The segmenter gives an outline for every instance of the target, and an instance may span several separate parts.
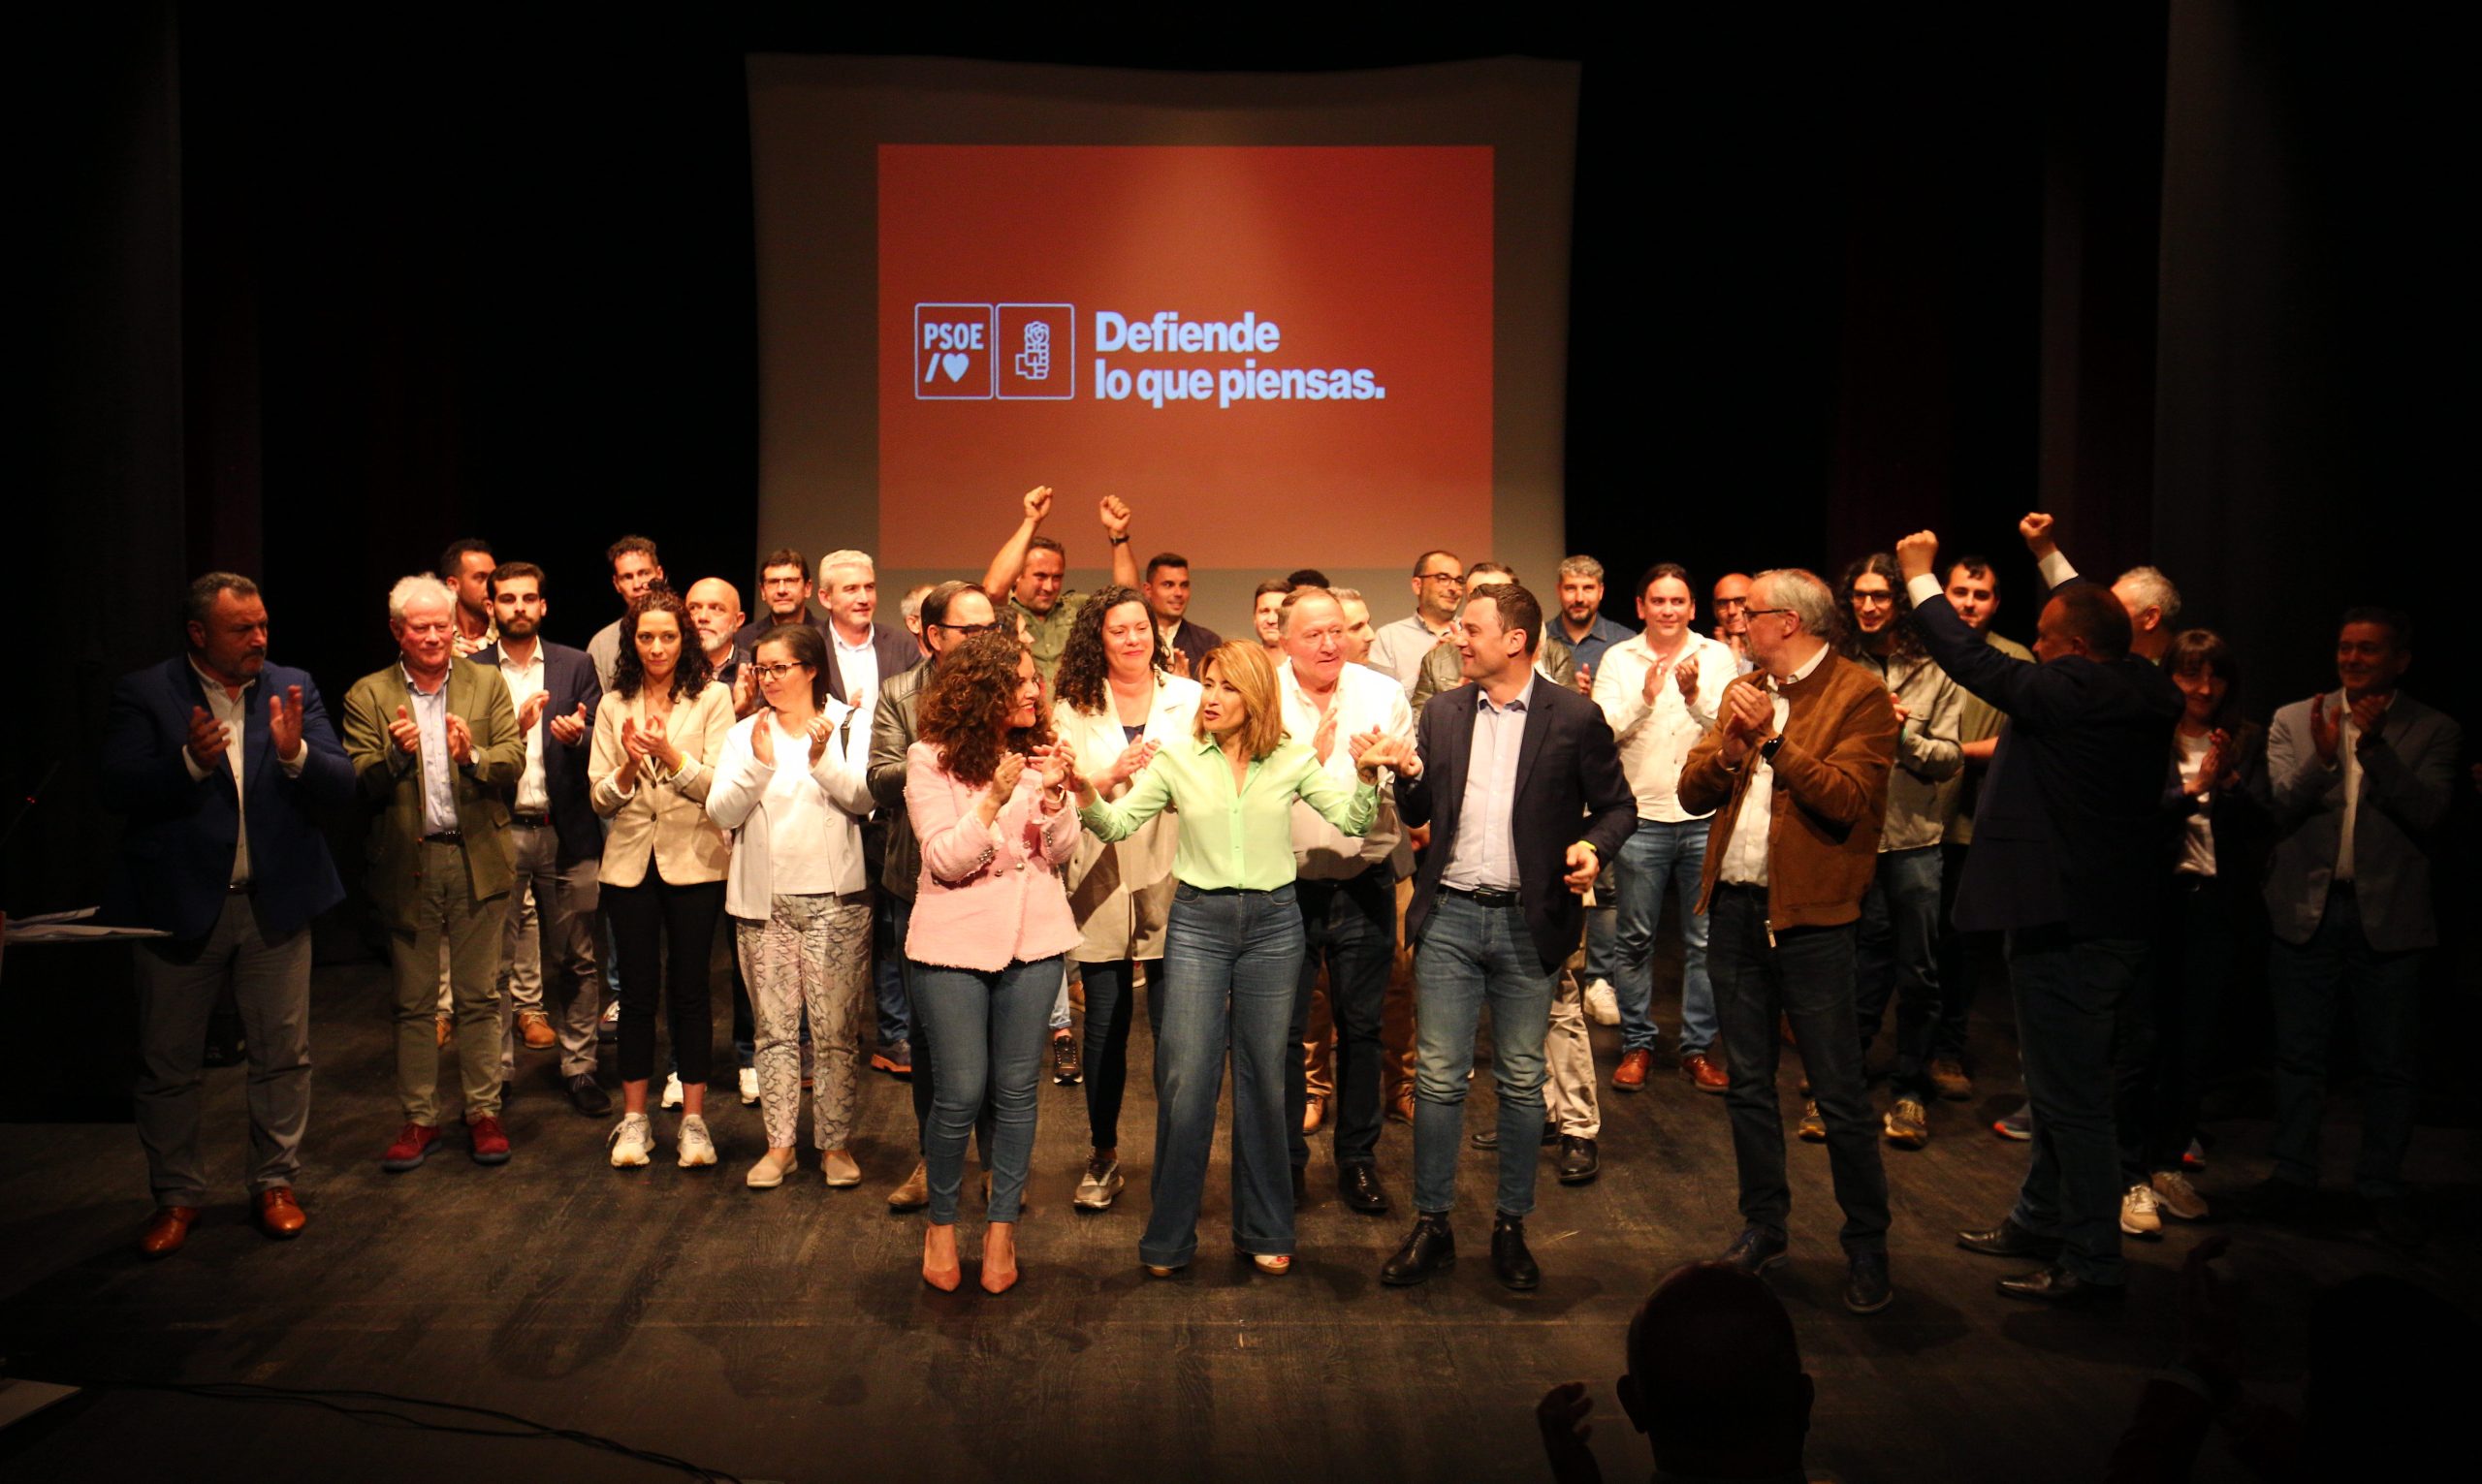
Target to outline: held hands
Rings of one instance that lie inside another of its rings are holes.
[[[1572,893],[1581,896],[1592,887],[1601,869],[1599,857],[1593,846],[1583,841],[1578,841],[1568,847],[1565,858],[1566,871],[1563,878],[1565,884]]]
[[[589,724],[585,706],[582,701],[570,715],[552,718],[549,727],[552,737],[562,745],[574,745],[585,737]]]
[[[1131,508],[1117,495],[1104,495],[1098,503],[1098,516],[1107,537],[1116,542],[1127,539],[1131,519]]]
[[[269,704],[270,739],[274,745],[275,756],[280,760],[295,756],[302,746],[303,725],[303,701],[301,686],[288,686],[283,696],[270,695]]]
[[[397,710],[396,718],[388,726],[389,736],[400,752],[409,756],[419,752],[420,733],[417,723],[411,718],[408,707],[401,705]]]
[[[1925,529],[1903,537],[1895,545],[1894,553],[1902,579],[1909,584],[1914,577],[1933,575],[1938,548],[1938,539],[1932,531]],[[2042,517],[2043,521],[2048,525],[2049,517]],[[2025,520],[2032,521],[2038,518],[2029,516]]]
[[[1374,728],[1367,732],[1351,737],[1349,745],[1358,773],[1365,781],[1376,782],[1378,770],[1385,766],[1410,778],[1419,776],[1420,766],[1415,744],[1410,738],[1385,736],[1380,729]]]
[[[2312,741],[2322,765],[2332,768],[2337,765],[2341,724],[2341,708],[2330,710],[2324,694],[2311,698],[2309,720]]]
[[[1072,748],[1064,743],[1036,747],[1033,761],[1041,788],[1056,799],[1065,792],[1068,780],[1075,773],[1075,756]]]
[[[2018,528],[2029,552],[2038,561],[2058,549],[2053,535],[2054,518],[2048,513],[2029,513],[2021,519]]]
[[[201,768],[211,770],[226,760],[230,738],[229,730],[203,708],[194,706],[189,720],[188,736],[185,745],[193,758]]]
[[[452,760],[461,767],[470,765],[474,760],[473,741],[469,728],[462,718],[451,713],[446,716],[445,726],[447,748]]]
[[[541,718],[548,707],[549,699],[548,691],[537,691],[517,711],[517,725],[521,734],[532,729]]]
[[[1148,766],[1158,750],[1160,744],[1150,740],[1142,739],[1130,744],[1117,756],[1106,774],[1106,781],[1115,787],[1127,782]],[[1070,745],[1064,741],[1060,745],[1065,750]]]
[[[2380,696],[2371,695],[2351,703],[2351,719],[2359,735],[2359,744],[2366,746],[2380,740],[2387,714],[2386,699]]]
[[[1002,752],[995,767],[992,780],[976,803],[976,812],[986,826],[995,821],[1002,807],[1014,792],[1023,773],[1026,759],[1015,751]]]
[[[1041,486],[1029,490],[1022,498],[1022,506],[1025,519],[1038,525],[1049,515],[1053,502],[1054,492],[1051,487]]]

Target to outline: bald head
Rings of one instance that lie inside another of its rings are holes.
[[[702,648],[713,663],[720,663],[731,649],[734,635],[743,626],[744,616],[737,587],[722,579],[711,577],[694,582],[684,596],[684,603],[699,636]]]
[[[1620,1383],[1621,1401],[1639,1429],[1648,1435],[1659,1468],[1686,1475],[1738,1478],[1769,1477],[1798,1469],[1815,1392],[1802,1369],[1797,1338],[1787,1311],[1762,1279],[1720,1263],[1703,1262],[1684,1266],[1666,1277],[1634,1316],[1627,1337],[1629,1373]]]

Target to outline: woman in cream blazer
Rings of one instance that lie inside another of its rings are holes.
[[[703,1093],[710,1070],[709,965],[730,855],[729,839],[707,816],[705,803],[733,716],[730,689],[715,682],[681,598],[659,584],[634,602],[623,626],[614,686],[599,705],[588,769],[595,811],[612,821],[601,865],[600,893],[618,952],[620,986],[620,1059],[625,1112],[611,1140],[615,1167],[646,1166],[653,1140],[645,1101],[654,1055],[654,1019],[659,991],[668,979],[671,1040],[684,1089],[684,1110],[678,1137],[682,1167],[713,1166],[716,1155],[703,1119]]]
[[[1115,844],[1082,834],[1068,871],[1068,900],[1084,936],[1070,957],[1081,968],[1085,997],[1084,1089],[1092,1148],[1073,1199],[1084,1210],[1107,1210],[1126,1184],[1117,1160],[1118,1121],[1125,1096],[1136,963],[1148,963],[1150,1021],[1160,1021],[1160,982],[1179,825],[1177,815],[1167,810]],[[1201,690],[1195,681],[1165,671],[1149,611],[1135,589],[1110,585],[1090,598],[1071,629],[1055,679],[1054,734],[1071,747],[1103,798],[1119,798],[1159,748],[1190,738]]]

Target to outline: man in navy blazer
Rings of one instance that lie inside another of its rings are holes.
[[[134,1097],[157,1209],[140,1237],[141,1252],[157,1257],[180,1248],[207,1197],[207,1176],[196,1148],[207,1021],[228,977],[247,1034],[252,1198],[257,1222],[270,1238],[296,1236],[305,1221],[292,1191],[309,1104],[308,1000],[312,919],[344,895],[315,813],[351,798],[354,776],[308,673],[267,663],[268,616],[259,588],[249,578],[216,571],[192,583],[185,605],[187,653],[122,678],[112,694],[100,765],[106,793],[129,818],[100,918],[109,923],[163,930],[170,937],[141,944],[135,956],[143,1067]]]
[[[2119,1166],[2114,1128],[2112,1037],[2118,1005],[2142,970],[2159,897],[2160,802],[2181,694],[2157,666],[2132,654],[2129,616],[2108,588],[2075,580],[2056,586],[2039,616],[2034,664],[1994,649],[1955,612],[1934,573],[1938,538],[1926,530],[1904,538],[1895,551],[1926,649],[1958,683],[2006,716],[1977,805],[1974,846],[1953,906],[1960,931],[2004,931],[2034,1135],[2031,1163],[2013,1213],[1996,1227],[1959,1236],[1970,1250],[2048,1259],[2046,1269],[1999,1281],[2006,1296],[2053,1303],[2110,1302],[2122,1294]],[[2019,527],[2039,556],[2049,545],[2050,516],[2032,513]]]
[[[1559,969],[1583,931],[1582,895],[1635,829],[1635,805],[1610,729],[1592,701],[1537,674],[1534,664],[1543,620],[1539,599],[1517,584],[1498,584],[1471,592],[1460,609],[1455,631],[1466,684],[1432,697],[1416,722],[1417,765],[1398,776],[1398,808],[1409,827],[1432,826],[1432,840],[1417,868],[1405,929],[1415,945],[1418,1001],[1415,1135],[1415,1228],[1381,1275],[1391,1286],[1417,1283],[1454,1258],[1449,1217],[1475,1033],[1483,1003],[1491,1005],[1498,1098],[1499,1168],[1491,1261],[1501,1283],[1521,1291],[1538,1286],[1540,1272],[1523,1240],[1523,1220],[1532,1209],[1543,1108],[1543,1046]]]
[[[508,912],[501,966],[500,1016],[503,1082],[513,1080],[515,1041],[522,1034],[528,1049],[560,1048],[560,1076],[575,1107],[597,1119],[610,1113],[610,1097],[596,1082],[597,1026],[603,999],[595,929],[603,833],[589,799],[586,767],[592,724],[602,694],[590,658],[582,650],[541,640],[541,625],[548,613],[544,572],[532,562],[508,562],[491,574],[491,593],[498,640],[470,656],[475,663],[496,670],[508,685],[526,751],[525,767],[511,795],[511,833],[518,882],[511,900],[531,890],[542,971],[529,985],[518,973],[521,913]]]

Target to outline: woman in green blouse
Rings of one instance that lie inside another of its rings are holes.
[[[1192,1261],[1227,1044],[1235,1082],[1231,1152],[1234,1246],[1269,1275],[1289,1272],[1294,1229],[1282,1083],[1290,1010],[1305,944],[1294,895],[1289,805],[1299,797],[1348,835],[1360,835],[1375,819],[1380,768],[1411,761],[1412,743],[1373,733],[1350,739],[1360,781],[1349,790],[1324,774],[1311,748],[1285,736],[1277,677],[1268,657],[1255,646],[1228,642],[1206,656],[1193,740],[1157,751],[1119,801],[1104,801],[1082,773],[1072,768],[1083,822],[1106,842],[1123,838],[1168,805],[1178,807],[1182,820],[1162,972],[1163,1012],[1155,1063],[1158,1116],[1152,1212],[1140,1243],[1140,1258],[1152,1275],[1167,1278]]]

